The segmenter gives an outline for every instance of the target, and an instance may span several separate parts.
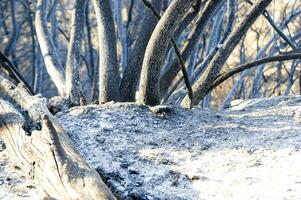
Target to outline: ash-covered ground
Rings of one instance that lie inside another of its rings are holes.
[[[1,139],[0,137],[0,199],[3,200],[28,200],[39,199],[38,195],[38,191],[35,184],[30,180],[24,179],[26,178],[20,174],[22,173],[18,173],[21,169],[13,164],[10,159],[7,155],[5,149],[5,145]]]
[[[213,200],[234,200],[238,199],[255,200],[294,200],[301,199],[301,96],[293,97],[277,97],[269,99],[263,99],[243,101],[235,101],[230,109],[218,112],[197,108],[190,110],[175,107],[155,109],[151,112],[148,107],[131,104],[107,104],[100,107],[96,106],[77,107],[65,112],[58,113],[57,116],[72,140],[76,149],[86,159],[89,164],[97,169],[111,189],[122,199],[147,199],[194,200],[198,199]]]
[[[68,113],[61,113],[57,115],[80,153],[87,159],[88,163],[97,169],[114,192],[124,199],[192,199],[296,199],[301,198],[301,126],[298,110],[301,110],[301,98],[297,97],[279,98],[244,101],[226,111],[217,113],[209,110],[199,109],[188,110],[176,108],[157,114],[150,112],[148,108],[131,104],[112,104],[101,107],[93,106],[73,108]]]

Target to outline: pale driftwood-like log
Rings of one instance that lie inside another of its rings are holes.
[[[0,76],[0,92],[12,98],[13,102],[21,106],[21,108],[27,112],[22,114],[18,111],[8,102],[0,99],[0,137],[5,141],[10,158],[14,158],[15,164],[19,166],[25,174],[35,180],[35,181],[42,191],[41,195],[48,199],[96,199],[100,200],[104,199],[115,199],[115,198],[94,169],[89,167],[82,157],[76,152],[63,129],[57,120],[47,109],[45,100],[36,96],[29,95],[26,89],[21,85],[15,86],[10,82]]]

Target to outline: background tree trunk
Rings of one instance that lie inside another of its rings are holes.
[[[35,22],[37,38],[39,42],[40,47],[44,60],[47,71],[58,90],[61,96],[66,96],[65,79],[65,74],[59,61],[56,50],[50,38],[49,31],[48,33],[47,26],[47,21],[46,16],[47,4],[48,0],[37,0],[37,8]]]
[[[182,57],[186,63],[191,55],[193,54],[193,52],[197,45],[196,45],[199,41],[204,30],[207,24],[217,11],[220,6],[221,6],[222,2],[218,0],[210,0],[206,5],[195,23],[195,25],[190,32],[188,38],[184,43],[181,52]],[[163,71],[160,79],[160,93],[162,97],[166,94],[167,90],[172,84],[172,83],[176,77],[180,70],[180,67],[177,61],[178,60],[174,60],[172,64],[169,66],[167,66],[167,70]]]
[[[181,21],[187,12],[192,6],[195,1],[193,0],[174,0],[170,5],[156,26],[150,39],[145,52],[142,68],[140,82],[139,91],[138,102],[145,104],[151,105],[155,105],[159,104],[159,94],[158,89],[159,73],[165,57],[169,42],[175,30],[178,28]]]
[[[81,49],[81,43],[82,37],[84,30],[84,16],[85,6],[86,0],[75,0],[75,5],[72,16],[72,24],[71,33],[68,52],[66,66],[66,87],[67,97],[71,102],[71,103],[75,105],[79,105],[80,103],[80,99],[83,95],[82,94],[80,81],[79,76],[79,69],[80,61],[81,53],[80,55]]]
[[[114,24],[110,2],[110,0],[100,0],[102,1],[93,0],[94,8],[96,15],[97,22],[98,28],[99,56],[100,56],[99,61],[99,103],[105,103],[109,101],[118,101],[120,97],[119,90],[119,78],[118,69],[119,69],[117,60],[116,43],[116,36]]]
[[[251,7],[249,12],[245,16],[237,26],[231,33],[208,66],[208,67],[204,72],[200,78],[193,84],[193,90],[195,97],[193,102],[190,101],[188,96],[186,95],[181,104],[184,107],[189,108],[193,105],[195,105],[201,101],[208,93],[211,85],[215,79],[218,74],[220,70],[231,54],[234,49],[251,26],[264,10],[270,4],[271,0],[257,0],[255,4]]]
[[[120,92],[122,101],[135,101],[135,97],[136,91],[140,76],[144,55],[148,42],[154,29],[156,25],[158,20],[151,13],[148,9],[144,7],[143,10],[144,15],[141,24],[138,31],[136,40],[134,42],[133,47],[128,60],[128,65],[125,69],[121,82],[120,87]],[[156,0],[151,0],[152,4],[154,5],[155,9],[159,11],[161,6],[160,1]]]

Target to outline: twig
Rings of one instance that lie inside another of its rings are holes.
[[[266,9],[265,9],[263,13],[263,16],[267,19],[270,24],[279,35],[282,38],[288,43],[288,45],[294,49],[295,49],[298,47],[285,35],[275,23],[270,15]],[[251,5],[253,5],[253,2],[249,0],[244,0]]]
[[[17,70],[14,66],[12,62],[0,51],[0,65],[7,70],[10,76],[18,83],[23,83],[26,88],[31,95],[34,95],[34,93],[32,89],[23,77]]]
[[[274,56],[262,58],[262,59],[255,60],[255,61],[244,64],[231,69],[230,71],[222,73],[217,76],[215,80],[210,87],[210,91],[211,90],[215,88],[232,76],[247,69],[249,69],[253,67],[259,66],[259,65],[268,63],[275,62],[285,61],[299,59],[301,58],[301,53],[297,53],[293,52],[294,53],[286,54],[282,54]]]

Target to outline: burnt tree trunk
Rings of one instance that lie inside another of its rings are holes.
[[[73,12],[72,15],[71,33],[69,45],[66,66],[66,92],[67,97],[71,102],[71,103],[75,105],[79,105],[80,103],[80,98],[83,97],[81,89],[80,79],[79,76],[80,54],[81,43],[84,27],[84,13],[86,0],[75,0],[75,7]]]
[[[49,111],[46,106],[46,100],[38,97],[29,95],[26,89],[20,84],[16,87],[9,81],[0,76],[0,89],[1,93],[11,98],[13,102],[22,108],[22,114],[11,104],[7,101],[0,99],[0,136],[5,142],[9,155],[22,170],[26,176],[32,178],[41,189],[41,195],[48,199],[115,199],[110,191],[103,182],[101,178],[94,169],[90,168],[81,156],[76,152],[59,122],[56,119]]]
[[[37,0],[37,9],[35,17],[35,21],[36,31],[37,37],[41,51],[47,71],[55,85],[58,91],[61,96],[66,96],[65,78],[65,74],[63,70],[63,68],[59,62],[58,55],[52,40],[48,31],[47,24],[47,19],[46,12],[45,12],[47,8],[47,0]]]
[[[134,42],[132,51],[128,60],[128,65],[125,69],[121,82],[120,87],[120,92],[122,101],[135,101],[135,96],[138,83],[141,71],[141,68],[143,61],[144,54],[150,37],[156,25],[157,19],[149,11],[144,8],[146,10],[140,11],[144,13],[144,15],[141,23],[142,25],[138,28],[137,38]],[[152,0],[152,3],[157,10],[159,10],[161,3],[157,0]]]
[[[105,103],[109,101],[118,101],[120,96],[119,91],[119,78],[117,57],[116,42],[116,36],[114,24],[111,7],[111,1],[107,0],[100,0],[102,1],[93,0],[94,9],[95,11],[98,28],[99,55],[99,103]]]
[[[210,88],[216,77],[236,46],[237,46],[245,34],[256,20],[270,3],[272,0],[257,0],[255,4],[250,8],[249,12],[247,12],[245,16],[241,21],[231,33],[217,53],[213,58],[206,69],[202,75],[194,84],[192,88],[195,96],[195,97],[192,103],[190,100],[187,94],[181,103],[183,107],[189,108],[193,105],[195,105],[201,101],[208,93],[210,90]]]
[[[181,21],[195,2],[194,0],[174,0],[167,9],[156,26],[153,32],[146,49],[143,62],[141,74],[139,90],[138,101],[140,103],[151,105],[158,105],[160,100],[158,89],[159,75],[161,67],[164,61],[165,56],[168,46],[170,40],[173,35],[175,30],[179,27]]]

